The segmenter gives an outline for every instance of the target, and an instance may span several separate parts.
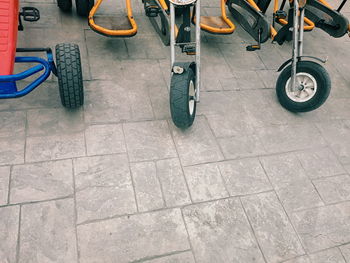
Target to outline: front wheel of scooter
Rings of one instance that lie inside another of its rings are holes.
[[[170,91],[170,104],[171,116],[174,123],[177,127],[182,129],[190,127],[193,123],[196,113],[196,101],[195,97],[196,93],[196,84],[195,75],[192,69],[188,68],[189,69],[184,69],[184,73],[180,74],[173,73],[171,80]]]
[[[283,107],[292,112],[306,112],[314,110],[321,106],[329,96],[331,88],[331,81],[328,72],[318,63],[311,61],[299,61],[297,65],[296,84],[297,88],[294,90],[291,89],[291,70],[292,66],[290,65],[282,71],[278,78],[276,86],[276,91],[279,102]]]
[[[84,17],[88,17],[90,11],[94,5],[94,0],[75,0],[76,6],[76,11],[78,15]]]
[[[56,45],[56,57],[57,75],[59,87],[59,91],[62,105],[67,108],[73,109],[82,106],[84,102],[84,97],[83,82],[81,62],[80,53],[78,45],[74,44],[69,44],[65,43]]]

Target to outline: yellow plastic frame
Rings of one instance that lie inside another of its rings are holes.
[[[136,35],[138,27],[132,13],[131,0],[126,0],[126,5],[127,17],[129,21],[132,28],[131,29],[121,30],[113,30],[105,28],[96,24],[94,20],[94,16],[96,13],[103,0],[97,0],[97,2],[93,7],[90,12],[88,17],[89,25],[93,30],[104,35],[114,37],[130,37]]]
[[[229,27],[230,28],[218,28],[207,25],[201,22],[200,26],[201,28],[202,29],[208,32],[216,34],[230,34],[234,32],[236,28],[236,27],[231,20],[227,17],[226,10],[226,4],[227,0],[221,0],[221,16],[224,21]]]

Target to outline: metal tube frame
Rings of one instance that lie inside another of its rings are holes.
[[[201,45],[200,46],[201,40],[201,35],[200,20],[201,16],[200,9],[201,5],[200,0],[197,0],[195,3],[196,20],[195,31],[195,42],[196,48],[195,61],[196,77],[195,82],[196,80],[195,86],[196,84],[196,94],[195,98],[196,102],[199,102],[200,94],[201,78],[200,55],[201,49],[200,51]],[[176,43],[175,31],[175,8],[174,4],[170,2],[170,50],[171,56],[170,60],[171,72],[176,61],[175,56],[175,46],[179,45],[179,43]]]
[[[304,26],[305,6],[304,6],[300,8],[298,0],[294,0],[293,9],[294,7],[293,14],[293,46],[292,61],[291,82],[291,90],[294,91],[297,89],[296,84],[297,64],[303,54],[303,48]],[[300,16],[299,14],[300,11]]]

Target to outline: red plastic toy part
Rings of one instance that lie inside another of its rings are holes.
[[[19,9],[19,0],[0,0],[0,75],[9,75],[13,73],[16,52],[17,38],[18,27]]]

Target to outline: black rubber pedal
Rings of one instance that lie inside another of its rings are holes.
[[[23,18],[24,21],[31,22],[35,22],[39,20],[40,18],[40,12],[37,8],[33,7],[23,7],[20,13],[20,14]]]

